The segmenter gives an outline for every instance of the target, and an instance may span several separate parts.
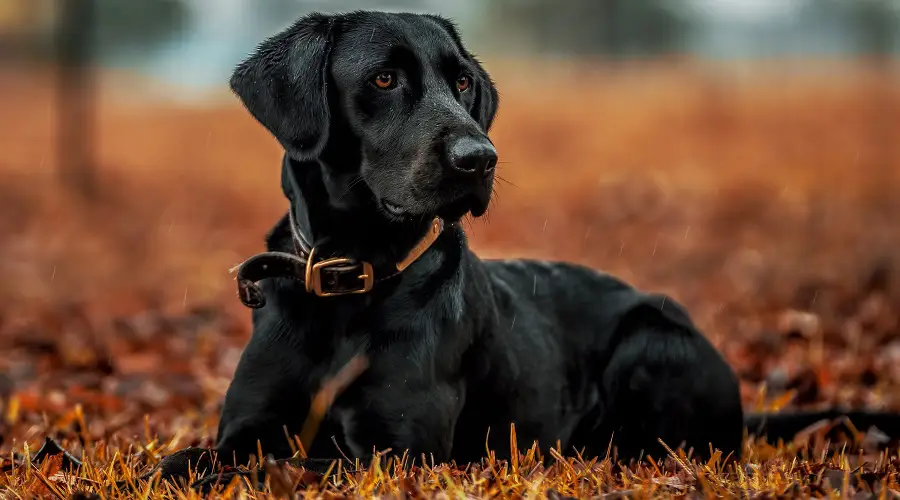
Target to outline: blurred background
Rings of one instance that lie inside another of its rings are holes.
[[[181,438],[180,444],[209,442],[221,398],[249,332],[249,312],[238,302],[229,268],[262,249],[264,234],[288,207],[279,190],[280,148],[227,91],[229,71],[260,41],[311,10],[331,12],[359,8],[438,12],[456,19],[470,50],[479,55],[499,86],[502,103],[492,136],[501,154],[500,181],[489,217],[466,222],[472,245],[483,257],[522,256],[572,260],[615,274],[645,289],[669,293],[689,307],[695,319],[741,374],[747,408],[830,405],[900,409],[900,144],[900,73],[900,3],[896,0],[329,0],[1,0],[0,10],[0,368],[4,447],[71,424],[75,403],[92,416],[88,430],[100,437],[143,424],[143,414],[151,413],[154,431]]]

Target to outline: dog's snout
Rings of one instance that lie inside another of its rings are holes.
[[[488,140],[465,136],[456,140],[449,149],[449,163],[452,168],[459,173],[471,176],[485,177],[494,170],[498,158],[496,150]]]

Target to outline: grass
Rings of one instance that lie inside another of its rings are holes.
[[[502,154],[496,200],[487,218],[466,222],[472,245],[481,256],[525,256],[572,260],[606,270],[645,288],[669,293],[682,302],[739,374],[746,409],[810,408],[830,405],[900,409],[900,299],[896,249],[900,244],[898,185],[900,92],[892,80],[850,63],[835,64],[837,78],[807,77],[774,66],[745,77],[694,66],[638,68],[542,65],[540,82],[522,65],[497,63],[492,68],[503,93],[501,111],[492,136]],[[65,497],[140,474],[174,449],[212,444],[222,397],[249,332],[249,312],[239,304],[228,268],[262,247],[262,236],[287,206],[279,190],[279,147],[232,99],[188,106],[153,100],[125,100],[126,91],[144,96],[145,81],[105,87],[98,112],[97,164],[103,196],[90,205],[76,198],[54,175],[53,103],[49,81],[39,72],[0,72],[0,107],[17,124],[0,134],[0,355],[0,452],[17,465],[0,477],[0,497]],[[749,440],[741,464],[693,463],[676,452],[632,468],[601,460],[557,457],[547,448],[540,466],[537,450],[507,464],[490,458],[469,470],[439,464],[405,472],[384,461],[364,470],[321,477],[285,467],[267,495],[277,497],[299,481],[308,488],[304,494],[414,496],[548,495],[555,496],[825,496],[838,484],[847,498],[868,490],[885,499],[897,494],[898,454],[879,454],[877,434],[861,429],[851,444],[838,443],[840,426],[828,424],[780,445]],[[49,436],[86,464],[74,477],[62,473],[57,462],[27,463]],[[187,490],[145,485],[148,498],[190,498]]]
[[[466,498],[658,498],[662,497],[739,498],[831,497],[838,498],[896,498],[900,493],[900,455],[883,452],[866,461],[848,454],[814,450],[815,456],[798,457],[790,446],[774,450],[769,445],[747,442],[748,461],[734,462],[718,453],[706,461],[694,460],[682,450],[672,450],[664,457],[647,457],[644,461],[626,466],[607,457],[588,458],[551,448],[544,456],[535,444],[510,460],[497,460],[495,452],[489,449],[481,463],[462,466],[430,463],[422,456],[422,466],[409,466],[408,457],[392,458],[377,456],[368,464],[357,463],[355,470],[344,470],[338,463],[323,474],[280,463],[263,462],[266,475],[259,488],[253,475],[222,481],[203,493],[160,481],[158,476],[140,477],[134,472],[158,461],[161,455],[176,448],[175,444],[152,440],[132,442],[126,449],[104,442],[76,444],[83,452],[78,469],[71,469],[59,454],[36,462],[27,453],[4,479],[5,491],[50,498],[87,498],[99,491],[103,498],[133,498],[138,493],[144,498],[177,499],[215,497],[267,498],[313,497]],[[517,446],[514,425],[510,433],[511,451]],[[756,455],[767,446],[769,455],[764,461]]]

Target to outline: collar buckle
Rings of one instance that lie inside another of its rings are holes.
[[[373,288],[375,283],[373,266],[369,262],[340,257],[327,259],[317,262],[315,260],[315,246],[310,251],[307,259],[305,273],[305,286],[307,291],[321,297],[337,296],[368,293]]]

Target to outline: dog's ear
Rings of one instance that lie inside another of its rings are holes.
[[[476,81],[476,97],[471,114],[485,132],[488,132],[493,122],[499,106],[499,95],[496,87],[488,72],[484,68],[479,60],[465,48],[456,25],[451,20],[435,14],[424,15],[438,24],[447,32],[457,45],[460,50],[469,57],[476,69],[474,77]]]
[[[300,161],[316,160],[327,141],[330,118],[330,109],[327,90],[329,55],[331,49],[333,17],[315,13],[302,18],[286,29],[260,43],[254,52],[237,66],[230,79],[230,87],[250,113],[276,138],[290,155]]]
[[[496,87],[488,72],[483,67],[474,55],[470,55],[471,60],[473,61],[476,67],[476,95],[475,102],[473,106],[472,115],[486,133],[489,131],[497,112],[499,104],[499,95]]]

